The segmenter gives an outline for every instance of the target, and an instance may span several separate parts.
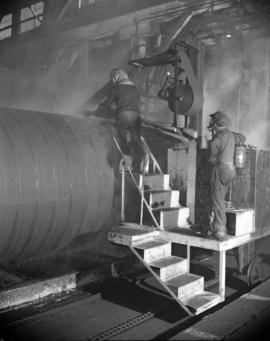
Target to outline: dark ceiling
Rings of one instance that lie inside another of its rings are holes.
[[[34,3],[38,1],[36,0],[10,0],[12,1],[5,0],[1,0],[0,5],[0,10],[1,16],[13,12],[18,8],[23,8],[29,6]]]
[[[197,34],[199,34],[201,38],[206,37],[217,37],[228,33],[235,34],[243,32],[248,32],[259,35],[269,35],[270,31],[270,1],[260,0],[256,1],[256,0],[251,1],[247,0],[241,0],[239,1],[231,1],[228,8],[211,12],[211,10],[207,13],[202,14],[193,20],[193,25]]]
[[[164,20],[172,15],[172,24],[174,20],[178,20],[177,16],[202,9],[203,12],[195,15],[189,23],[188,28],[191,34],[198,36],[211,44],[211,41],[225,34],[230,33],[236,34],[241,32],[248,31],[258,35],[265,35],[270,36],[270,0],[179,0],[179,13],[170,14],[165,9],[160,20]],[[74,25],[79,26],[134,12],[137,9],[141,9],[161,4],[176,2],[178,1],[170,0],[165,1],[157,0],[146,0],[142,1],[134,0],[97,0],[94,2],[88,2],[88,9],[81,11],[72,11],[76,6],[79,0],[43,0],[49,10],[49,15],[54,16],[54,12],[63,12],[61,19],[57,24],[57,27],[67,29],[73,28]],[[0,5],[0,16],[13,12],[17,9],[24,8],[40,0],[1,0]],[[154,16],[151,20],[157,20]],[[85,4],[87,1],[82,0]]]

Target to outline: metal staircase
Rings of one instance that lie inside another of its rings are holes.
[[[126,167],[136,186],[141,196],[141,205],[140,224],[128,223],[124,222],[124,188],[125,168],[122,169],[122,214],[123,224],[112,231],[108,232],[108,238],[111,242],[129,247],[136,256],[159,282],[162,286],[189,315],[197,315],[223,301],[224,297],[218,294],[210,292],[204,290],[204,277],[190,273],[190,248],[187,248],[187,253],[186,258],[182,258],[172,255],[172,242],[162,239],[161,232],[165,230],[169,231],[171,227],[188,228],[189,226],[188,221],[189,211],[188,207],[183,207],[179,205],[179,191],[172,190],[169,185],[169,174],[163,174],[148,146],[145,148],[148,153],[153,164],[153,173],[143,174],[133,174],[130,168]],[[155,223],[155,227],[143,225],[143,209],[145,205]],[[123,157],[120,147],[116,139],[114,139],[116,145]],[[144,146],[147,144],[142,140]],[[154,172],[158,169],[158,173]]]

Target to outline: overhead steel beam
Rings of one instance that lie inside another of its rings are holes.
[[[57,17],[56,22],[55,20],[55,24],[56,24],[62,20],[68,8],[73,1],[74,0],[67,0],[65,4]]]
[[[98,22],[75,28],[58,34],[58,38],[65,40],[78,40],[86,38],[91,40],[100,39],[111,35],[116,32],[129,28],[127,36],[130,36],[131,31],[136,29],[136,25],[145,22],[157,21],[160,22],[167,22],[178,17],[184,13],[188,13],[193,12],[197,15],[205,11],[209,8],[209,2],[205,1],[201,3],[195,2],[193,1],[189,3],[181,1],[171,1],[161,5],[157,5],[136,11],[123,15]],[[226,0],[222,7],[228,8],[229,4]],[[220,8],[220,4],[217,8]]]
[[[5,16],[3,15],[9,14],[19,9],[29,7],[35,3],[39,1],[37,0],[15,0],[11,1],[1,1],[0,8],[0,16]]]
[[[66,31],[67,21],[64,29],[61,26],[61,19],[66,12],[69,1],[67,1],[57,19],[58,26],[52,25],[53,35],[49,34],[51,33],[50,27],[47,27],[46,31],[37,31],[38,34],[33,34],[29,35],[25,34],[19,36],[21,43],[27,42],[28,38],[32,40],[37,39],[43,40],[47,38],[48,33],[51,39],[55,40],[60,38],[60,40],[69,42],[84,39],[95,40],[109,37],[110,36],[115,33],[120,33],[120,39],[124,39],[130,37],[136,30],[136,25],[139,26],[139,34],[151,36],[160,32],[153,32],[152,23],[163,23],[168,22],[184,14],[189,13],[192,11],[197,15],[204,11],[209,10],[212,0],[206,0],[198,2],[197,0],[187,0],[183,1],[177,0],[168,0],[168,1],[147,7],[142,8],[138,10],[129,12],[119,16],[104,20],[87,24],[67,30]],[[216,0],[212,9],[215,11],[221,9],[227,8],[231,6],[231,1],[225,0]],[[24,0],[29,6],[36,1],[32,0]],[[80,24],[79,16],[76,20],[76,25]],[[85,22],[86,18],[82,15],[81,19]],[[9,41],[3,42],[0,44],[5,45]],[[71,21],[69,25],[73,25]],[[61,31],[65,29],[65,32]]]

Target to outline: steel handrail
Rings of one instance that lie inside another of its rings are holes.
[[[141,196],[141,200],[142,199],[152,218],[156,226],[160,231],[161,229],[161,228],[154,215],[153,214],[151,209],[147,201],[144,196],[144,192],[137,183],[133,174],[129,166],[130,165],[126,165],[127,168],[135,185]],[[115,137],[113,135],[113,139],[121,155],[123,160],[125,160],[124,157],[123,153]],[[122,198],[124,197],[122,193]],[[122,171],[124,171],[123,169]],[[142,185],[143,187],[143,184]],[[122,204],[123,206],[123,203]]]
[[[159,173],[162,174],[163,174],[162,170],[156,159],[147,143],[146,142],[143,136],[140,137],[142,144],[143,144],[146,151],[150,157],[153,163],[153,168],[155,173],[155,167],[157,168]]]
[[[135,249],[134,247],[130,246],[129,247],[131,250],[135,255],[143,264],[154,277],[160,284],[176,301],[187,313],[190,316],[194,316],[196,315],[189,310],[184,304],[175,294],[160,278],[155,272],[144,260]],[[129,172],[135,185],[140,193],[141,197],[145,204],[150,214],[158,229],[161,230],[160,226],[157,221],[153,214],[151,209],[146,200],[144,196],[144,192],[137,183],[131,170],[129,166],[127,165],[126,165]],[[125,173],[123,164],[125,164],[124,157],[123,153],[115,137],[113,135],[113,139],[122,157],[123,162],[122,163],[122,172]],[[122,194],[122,201],[124,197],[123,191]],[[122,173],[122,186],[123,184],[123,175]],[[122,206],[121,212],[124,212],[123,208]],[[143,188],[143,184],[142,182],[142,186]],[[123,201],[122,204],[123,206]]]

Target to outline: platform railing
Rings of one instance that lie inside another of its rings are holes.
[[[149,212],[157,228],[161,230],[160,226],[152,212],[151,208],[146,200],[144,196],[144,189],[143,191],[144,184],[142,180],[139,186],[137,182],[129,165],[126,165],[125,162],[124,155],[116,138],[114,136],[113,139],[122,158],[121,162],[122,178],[121,183],[122,181],[122,188],[121,211],[121,221],[124,222],[125,220],[125,207],[124,209],[125,201],[125,169],[127,169],[134,183],[140,194],[142,201],[145,205]],[[195,314],[191,312],[191,311],[175,294],[160,278],[155,272],[143,259],[135,249],[133,246],[129,246],[130,249],[134,254],[144,265],[148,270],[160,284],[181,307],[183,309],[184,309],[189,316],[194,316]],[[160,173],[162,172],[157,162],[156,161],[157,168]],[[144,139],[143,140],[144,146],[147,145]]]
[[[144,164],[144,169],[142,174],[141,175],[141,187],[142,193],[140,207],[140,223],[142,226],[143,222],[143,205],[144,203],[142,197],[143,199],[144,193],[144,187],[143,185],[144,181],[144,177],[145,173],[149,173],[150,171],[150,159],[152,162],[152,170],[153,174],[156,174],[157,171],[159,174],[163,174],[162,170],[158,162],[155,157],[150,148],[146,142],[143,136],[140,136],[141,142],[145,152],[146,157],[147,155],[147,160],[145,166]]]
[[[143,136],[140,137],[140,138],[144,149],[146,153],[150,158],[152,162],[153,168],[153,173],[155,174],[157,169],[159,174],[163,174],[162,170],[155,157],[150,148],[146,142]],[[149,172],[149,167],[150,165],[148,163],[147,172]]]
[[[118,142],[116,138],[113,136],[114,143],[115,143],[118,150],[122,158],[121,163],[121,196],[121,221],[124,222],[125,220],[125,173],[126,169],[127,169],[140,195],[141,199],[140,225],[141,224],[142,226],[143,214],[143,205],[144,203],[150,215],[156,226],[160,231],[162,229],[161,228],[154,215],[144,195],[144,188],[143,173],[142,176],[142,181],[138,184],[131,169],[129,165],[126,164],[124,157],[124,155]],[[144,147],[146,144],[145,139],[144,141]],[[148,146],[149,150],[151,149]],[[158,165],[157,161],[156,162]],[[160,167],[159,168],[161,171]]]

